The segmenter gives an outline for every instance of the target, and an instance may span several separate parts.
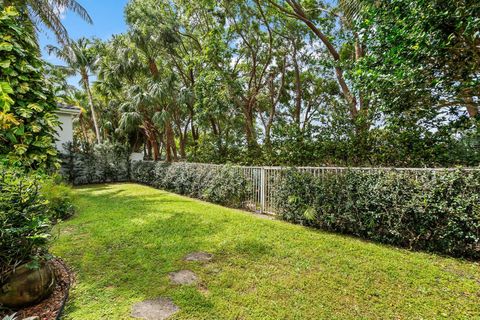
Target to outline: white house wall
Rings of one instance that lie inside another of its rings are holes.
[[[56,141],[56,146],[57,150],[61,151],[64,149],[62,145],[68,142],[72,142],[73,140],[73,126],[72,119],[73,115],[69,114],[58,113],[59,120],[61,124],[60,129],[59,127],[57,131],[58,135],[57,137],[58,141]]]

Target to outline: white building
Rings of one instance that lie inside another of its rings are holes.
[[[61,104],[56,111],[59,118],[60,126],[57,130],[57,137],[56,146],[57,150],[62,151],[63,149],[63,144],[73,141],[73,119],[80,113],[80,109],[74,106],[70,106]]]

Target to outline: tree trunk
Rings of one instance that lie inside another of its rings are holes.
[[[323,43],[326,47],[332,58],[336,62],[340,61],[340,56],[338,52],[325,34],[323,34],[307,16],[303,8],[297,1],[293,0],[287,0],[288,5],[293,9],[293,15],[306,24],[311,30]],[[342,67],[335,66],[335,72],[337,81],[346,100],[349,105],[350,110],[350,114],[353,120],[355,120],[357,116],[358,112],[357,105],[357,101],[356,97],[352,94],[345,80]],[[285,13],[285,9],[280,6],[273,1],[268,1]]]
[[[479,114],[479,110],[478,106],[474,101],[472,93],[469,89],[467,92],[466,90],[466,94],[464,99],[467,111],[470,117],[473,118],[477,117]]]
[[[255,149],[257,146],[256,134],[255,131],[253,117],[253,111],[250,105],[251,103],[249,100],[244,107],[245,125],[245,130],[246,138],[249,150],[250,149]]]
[[[166,121],[165,126],[165,135],[166,155],[166,162],[170,162],[175,161],[177,160],[177,156],[176,147],[175,143],[173,130],[170,121]]]
[[[82,76],[84,87],[86,91],[88,96],[89,104],[91,110],[93,122],[96,135],[97,141],[100,145],[101,141],[101,138],[99,129],[98,125],[94,106],[93,101],[93,97],[90,89],[89,80],[88,74],[84,71],[82,71]]]
[[[154,161],[158,161],[160,158],[159,145],[158,141],[157,141],[155,136],[153,136],[151,142],[151,144],[153,148],[153,159]]]

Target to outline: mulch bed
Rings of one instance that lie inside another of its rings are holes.
[[[41,320],[53,320],[58,319],[62,312],[65,303],[68,297],[69,290],[74,280],[74,274],[61,259],[56,258],[50,261],[56,276],[56,285],[51,295],[41,302],[35,305],[16,311],[17,318],[21,319],[35,316],[36,317]],[[0,310],[0,319],[4,316],[14,312],[3,314]]]

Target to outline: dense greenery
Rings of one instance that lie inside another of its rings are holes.
[[[0,166],[0,284],[6,278],[11,270],[24,263],[30,263],[31,268],[35,268],[40,260],[49,258],[48,247],[50,241],[52,224],[69,217],[74,213],[73,198],[70,188],[60,182],[59,177],[50,177],[38,172],[30,172],[10,166],[6,167]]]
[[[82,39],[54,50],[68,64],[67,69],[81,73],[83,91],[64,95],[66,102],[85,106],[75,133],[81,143],[100,141],[125,144],[133,151],[146,151],[147,158],[169,162],[183,159],[198,162],[293,165],[329,165],[443,166],[458,165],[475,166],[480,164],[479,101],[479,61],[480,25],[478,1],[426,1],[400,0],[376,2],[358,0],[326,1],[288,0],[213,0],[184,1],[130,0],[124,11],[129,30],[105,42]],[[90,89],[87,71],[94,72],[99,76]]]
[[[47,1],[41,0],[0,0],[0,6],[15,6],[20,12],[22,16],[21,18],[24,23],[29,25],[31,31],[33,32],[33,26],[37,30],[41,30],[45,27],[54,33],[58,41],[65,44],[70,41],[67,31],[62,22],[62,14],[67,10],[72,11],[88,23],[93,23],[87,11],[75,0],[51,0]]]
[[[381,242],[405,247],[439,252],[451,255],[480,259],[480,172],[476,171],[427,172],[389,171],[362,171],[350,170],[339,174],[335,173],[325,174],[319,179],[293,170],[286,173],[282,182],[278,189],[279,214],[286,220],[323,229],[354,235]]]
[[[4,6],[4,2],[12,3],[12,1],[0,1],[0,151],[0,285],[8,277],[10,272],[20,265],[26,263],[32,268],[38,267],[41,260],[48,259],[48,247],[52,224],[73,214],[72,196],[68,187],[62,184],[59,177],[52,176],[53,170],[59,166],[56,150],[54,144],[59,123],[55,111],[57,104],[50,81],[45,76],[45,64],[40,58],[32,23],[26,16],[26,7],[18,6],[20,13],[13,6]],[[37,1],[21,1],[23,5],[28,5],[32,8]],[[46,7],[54,2],[50,0]]]
[[[78,196],[78,215],[56,226],[60,236],[53,244],[51,252],[62,257],[79,274],[65,310],[65,319],[129,319],[133,303],[158,297],[170,297],[181,310],[171,319],[262,319],[474,319],[480,311],[478,296],[480,289],[480,266],[476,263],[390,247],[287,223],[261,219],[243,212],[191,199],[140,185],[128,184],[85,186],[75,190]],[[190,286],[172,285],[167,274],[180,270],[193,270],[199,278],[199,284]],[[210,263],[200,263],[184,261],[186,254],[205,250],[215,255]]]
[[[57,152],[53,144],[55,139],[55,131],[59,123],[54,111],[56,107],[56,103],[48,82],[43,75],[43,63],[39,57],[38,50],[33,36],[29,31],[28,25],[21,18],[13,7],[6,7],[1,9],[0,16],[0,142],[0,162],[7,162],[12,165],[26,167],[34,169],[41,168],[52,168],[56,163]]]
[[[65,152],[61,155],[62,163],[62,174],[66,180],[73,184],[86,184],[106,182],[113,182],[129,181],[130,177],[130,162],[129,158],[130,154],[125,147],[117,144],[113,145],[108,143],[95,145],[89,144],[79,145],[75,143],[68,143],[65,147]]]
[[[175,163],[171,164],[158,162],[159,163],[140,161],[132,162],[131,176],[133,181],[172,191],[176,193],[232,207],[242,207],[248,188],[247,181],[242,177],[235,173],[234,169],[228,166],[218,166],[216,167],[185,163]]]
[[[75,208],[73,204],[74,198],[71,187],[64,183],[62,177],[58,175],[55,175],[50,177],[42,179],[40,186],[40,194],[47,203],[50,214],[50,218],[53,223],[70,218],[75,212]]]
[[[0,272],[0,283],[9,272],[14,268],[25,262],[36,261],[45,257],[47,253],[47,244],[50,237],[50,233],[51,223],[47,203],[40,195],[39,190],[39,181],[41,177],[35,174],[27,174],[23,172],[11,169],[1,168],[0,173]]]

